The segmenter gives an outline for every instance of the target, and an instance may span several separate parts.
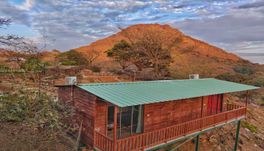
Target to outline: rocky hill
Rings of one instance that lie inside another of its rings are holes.
[[[170,67],[173,74],[178,77],[184,76],[190,73],[198,73],[205,76],[214,76],[220,73],[227,72],[231,72],[234,64],[247,63],[248,62],[231,53],[229,53],[221,49],[211,45],[205,42],[198,40],[186,35],[177,29],[173,28],[169,25],[151,24],[137,24],[139,25],[134,25],[122,30],[114,35],[108,37],[94,42],[88,45],[74,49],[88,57],[94,50],[100,53],[100,55],[96,61],[98,63],[103,64],[103,66],[113,66],[113,61],[107,57],[106,51],[112,48],[114,44],[118,43],[119,41],[124,40],[128,41],[136,37],[144,32],[144,31],[149,30],[159,33],[165,44],[171,44],[172,46],[170,51],[173,58],[173,62]]]

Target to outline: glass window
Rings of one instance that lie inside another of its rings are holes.
[[[112,137],[113,133],[114,123],[114,106],[108,106],[108,119],[107,123],[108,121],[107,126],[107,135],[110,137]]]
[[[118,138],[122,138],[127,137],[133,134],[140,133],[142,132],[143,128],[143,106],[141,105],[136,105],[138,106],[133,106],[121,108],[119,108],[119,111],[117,115],[117,134]],[[114,120],[114,106],[109,106],[108,109],[108,115],[107,134],[110,138],[111,137],[113,136]]]
[[[138,106],[133,106],[121,108],[119,109],[118,118],[118,137],[121,138],[127,137],[133,134],[140,133],[142,132],[143,123],[142,125],[143,119],[143,114],[142,109],[143,111],[142,105],[136,105]]]

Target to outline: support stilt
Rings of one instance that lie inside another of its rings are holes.
[[[237,151],[238,143],[239,138],[240,124],[240,119],[237,124],[236,135],[235,143],[234,147],[234,151]]]
[[[195,151],[199,151],[199,135],[196,136],[196,140],[195,143],[196,141],[195,147]]]

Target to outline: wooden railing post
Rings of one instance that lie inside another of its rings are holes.
[[[246,94],[246,99],[245,108],[246,108],[245,111],[246,109],[245,115],[247,118],[247,109],[248,103],[249,91],[247,91]]]
[[[113,147],[114,145],[113,149],[114,147],[114,151],[118,150],[117,149],[117,118],[118,108],[116,105],[114,108],[114,123],[113,138],[113,144],[114,142]]]

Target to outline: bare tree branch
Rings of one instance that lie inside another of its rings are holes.
[[[92,66],[94,62],[100,55],[100,53],[93,48],[92,49],[87,56],[87,58],[86,58],[88,62],[89,66]]]

